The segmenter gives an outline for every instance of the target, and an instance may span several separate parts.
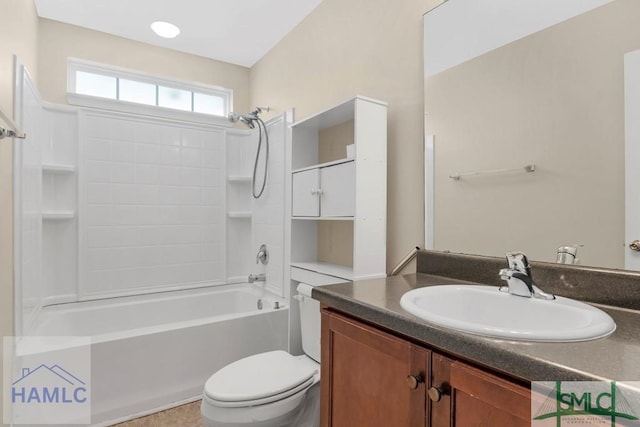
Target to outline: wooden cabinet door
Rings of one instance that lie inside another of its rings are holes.
[[[323,311],[322,316],[321,418],[321,426],[326,427],[419,427],[426,426],[427,421],[424,378],[429,378],[428,371],[430,352],[398,338],[334,313]],[[410,388],[408,380],[409,375],[423,380],[414,383],[415,389]]]
[[[448,425],[456,427],[531,427],[530,409],[531,405],[529,389],[503,379],[460,362],[453,362],[434,353],[432,366],[433,374],[433,387],[439,387],[443,392],[443,397],[440,402],[431,402],[432,427],[444,427]],[[450,422],[445,421],[450,416]]]
[[[430,411],[430,418],[429,427],[450,427],[452,418],[451,391],[450,378],[451,380],[451,366],[453,361],[437,353],[432,353],[431,364],[431,379],[430,386],[428,390],[428,403]]]

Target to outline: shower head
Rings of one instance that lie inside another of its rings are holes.
[[[247,114],[240,114],[232,112],[228,114],[228,119],[233,123],[240,121],[245,124],[250,128],[253,129],[255,126],[253,122],[257,119],[257,115],[251,114],[253,113]]]
[[[254,121],[258,119],[258,115],[264,111],[269,111],[271,107],[256,107],[253,111],[247,114],[240,114],[232,112],[228,114],[228,118],[231,122],[235,123],[240,121],[248,126],[249,128],[254,129],[255,125]]]

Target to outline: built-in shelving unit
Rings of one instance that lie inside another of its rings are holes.
[[[227,249],[226,274],[228,282],[244,281],[251,270],[250,259],[250,253],[252,230],[251,188],[253,157],[255,148],[254,139],[251,132],[243,129],[227,130],[226,151],[226,231]]]
[[[329,264],[335,264],[341,275],[355,278],[378,277],[386,275],[386,103],[358,96],[292,125],[291,170],[291,266],[306,263],[307,268],[322,274]],[[319,244],[323,236],[319,236],[319,224],[323,222],[330,223],[334,221],[353,221],[351,257],[341,263],[326,259]],[[346,158],[346,145],[355,144],[355,158]],[[344,272],[350,268],[350,274]]]
[[[78,227],[79,207],[79,178],[78,174],[79,154],[79,139],[78,110],[63,106],[44,104],[43,109],[43,132],[48,135],[42,146],[42,222],[43,298],[46,303],[50,304],[76,301],[78,293]]]
[[[72,165],[66,164],[42,163],[43,195],[43,203],[42,220],[68,220],[76,218],[76,213],[75,209],[77,196],[76,194],[77,182],[75,173],[77,169]]]
[[[293,296],[298,283],[319,285],[386,276],[386,203],[387,103],[358,96],[293,124],[290,158],[289,182],[291,198],[289,215],[290,249],[287,259],[290,270],[290,291]],[[298,351],[297,311],[291,309],[291,351]],[[347,157],[347,146],[355,144],[355,155]]]

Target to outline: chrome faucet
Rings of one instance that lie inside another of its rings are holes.
[[[500,291],[507,292],[513,295],[532,298],[537,298],[547,300],[551,300],[555,299],[555,295],[546,293],[537,287],[531,276],[530,267],[526,255],[520,252],[514,252],[512,253],[507,253],[506,256],[509,267],[501,269],[499,273],[500,277],[507,282],[507,286],[500,287]]]
[[[248,281],[249,283],[253,283],[257,281],[260,282],[266,282],[266,275],[263,273],[261,273],[256,275],[250,274],[248,277]]]
[[[260,262],[265,266],[268,262],[268,253],[266,244],[261,244],[259,248],[259,250],[256,256],[256,263],[257,265],[259,261]]]

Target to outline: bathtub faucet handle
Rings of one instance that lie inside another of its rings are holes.
[[[260,262],[265,266],[268,262],[268,253],[266,244],[261,244],[259,248],[259,250],[256,256],[256,263],[257,265],[259,261]]]

